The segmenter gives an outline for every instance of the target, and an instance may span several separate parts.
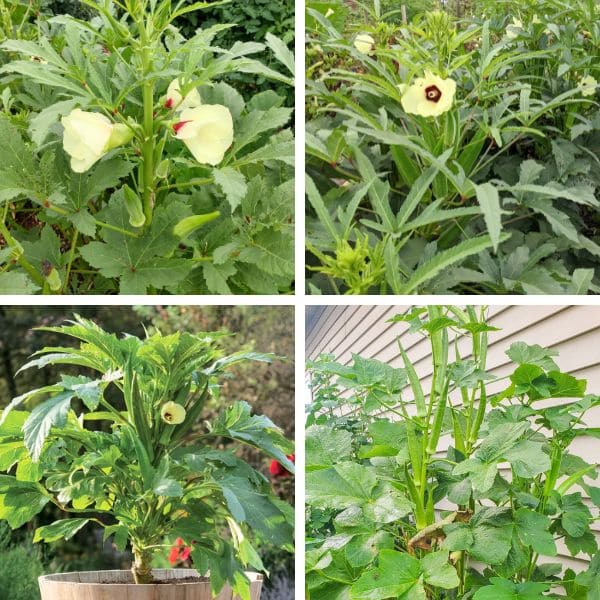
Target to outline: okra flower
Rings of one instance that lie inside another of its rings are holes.
[[[373,52],[375,44],[374,38],[370,35],[366,33],[359,33],[355,38],[354,43],[354,47],[360,52],[365,54],[369,54]]]
[[[227,107],[220,105],[203,105],[198,107],[186,109],[181,113],[179,122],[174,125],[175,137],[183,141],[197,161],[202,164],[217,165],[222,161],[226,151],[231,145],[233,141],[233,121],[231,113]]]
[[[189,108],[196,108],[202,104],[200,96],[196,88],[194,88],[183,97],[182,98],[179,79],[175,79],[168,85],[167,94],[165,105],[166,108],[172,108],[176,111],[180,112]]]
[[[515,39],[519,34],[519,30],[523,29],[523,25],[522,21],[516,18],[513,18],[512,23],[507,26],[506,32],[506,36],[510,39]]]
[[[578,86],[583,96],[594,96],[598,85],[597,80],[593,76],[589,75],[582,78],[579,83]]]
[[[411,86],[399,86],[402,93],[401,104],[403,108],[407,113],[420,115],[425,117],[438,116],[449,110],[452,106],[456,89],[456,85],[455,81],[449,78],[443,79],[435,75],[426,70],[424,78],[417,78]]]
[[[162,420],[169,424],[174,425],[182,423],[185,419],[186,415],[186,411],[183,406],[171,401],[169,401],[162,406],[161,412],[161,416]]]
[[[112,123],[105,115],[75,109],[66,116],[62,117],[61,122],[64,128],[63,141],[63,147],[65,151],[71,158],[71,167],[74,172],[81,173],[86,172],[95,163],[110,150],[126,143],[132,139],[134,133],[125,125]]]

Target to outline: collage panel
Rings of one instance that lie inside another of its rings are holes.
[[[294,308],[290,306],[67,306],[0,306],[0,599],[5,600],[212,600],[290,600],[294,598],[294,394]]]
[[[179,295],[292,294],[294,289],[294,0],[272,1],[266,13],[263,0],[229,3],[176,0],[0,0],[0,294],[175,294]]]
[[[370,1],[306,0],[306,294],[483,294],[487,295],[564,294],[595,294],[599,291],[600,113],[598,108],[600,72],[600,2],[581,0],[442,0]]]
[[[565,305],[501,305],[488,307],[459,305],[394,306],[352,305],[306,307],[306,422],[305,441],[306,599],[465,599],[484,600],[561,598],[591,600],[599,593],[600,489],[597,482],[600,447],[600,376],[597,351],[600,332],[600,307]]]

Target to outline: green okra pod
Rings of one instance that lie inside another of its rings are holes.
[[[417,530],[423,529],[427,524],[427,519],[424,505],[421,497],[416,487],[415,482],[411,476],[407,466],[405,466],[405,476],[408,493],[415,506],[415,519]]]
[[[397,341],[404,364],[405,368],[413,393],[417,411],[417,417],[421,418],[426,416],[427,412],[426,406],[425,397],[419,378],[399,339]]]
[[[439,397],[435,412],[434,422],[429,438],[426,451],[428,455],[434,454],[436,452],[437,446],[442,430],[446,406],[447,402],[449,381],[446,379]]]
[[[422,454],[420,445],[415,432],[414,422],[407,420],[406,425],[407,438],[409,454],[410,459],[414,473],[420,473],[422,466]]]
[[[457,450],[464,454],[465,452],[465,435],[462,427],[456,412],[454,409],[451,409],[453,424],[454,440],[455,446]]]
[[[480,428],[484,418],[486,410],[487,403],[487,399],[484,381],[480,381],[480,398],[475,420],[472,428],[470,434],[469,439],[470,445],[477,441]]]

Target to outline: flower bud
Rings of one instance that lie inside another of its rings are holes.
[[[175,236],[181,239],[185,238],[197,229],[220,216],[220,211],[213,211],[215,212],[199,215],[194,215],[185,218],[180,221],[174,226],[173,233]]]
[[[156,168],[155,173],[156,177],[160,179],[164,179],[168,176],[170,165],[170,159],[163,159]]]
[[[129,216],[129,222],[134,227],[142,227],[146,220],[143,210],[142,202],[138,195],[126,183],[123,187],[125,205]]]
[[[133,138],[133,132],[130,128],[123,124],[113,124],[113,128],[105,149],[107,151],[126,144]]]
[[[50,261],[44,260],[42,263],[42,273],[51,291],[55,292],[60,290],[62,286],[60,275],[57,270]]]
[[[181,94],[179,79],[174,79],[168,86],[165,104],[165,108],[172,109],[179,112],[184,110],[198,107],[202,104],[200,96],[196,88],[194,88],[186,94],[185,99]]]

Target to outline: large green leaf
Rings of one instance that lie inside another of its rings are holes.
[[[550,526],[550,519],[544,515],[524,507],[517,509],[515,516],[515,528],[518,536],[522,543],[533,548],[533,550],[539,554],[549,556],[555,556],[557,552],[556,544],[551,533],[548,530]]]
[[[583,503],[581,493],[577,492],[575,493],[566,495],[561,498],[561,504],[562,510],[561,523],[566,532],[571,536],[576,538],[582,536],[588,531],[592,516],[588,507]]]
[[[456,570],[448,561],[448,552],[439,551],[426,554],[421,560],[421,567],[424,575],[424,579],[428,584],[439,588],[448,589],[455,589],[460,583]]]
[[[327,426],[319,426],[315,425],[306,429],[305,440],[305,455],[306,469],[311,470],[329,467],[339,462],[350,458],[352,451],[352,435],[349,431],[343,430],[335,430]]]
[[[527,421],[521,421],[516,423],[502,423],[494,426],[488,435],[483,440],[479,448],[472,457],[458,464],[453,471],[454,476],[468,474],[473,486],[473,490],[479,493],[485,493],[492,487],[498,470],[498,463],[505,460],[510,462],[516,474],[522,477],[533,477],[548,470],[550,466],[550,458],[543,450],[544,442],[520,439],[530,427]]]
[[[498,509],[484,509],[474,515],[469,523],[454,523],[444,526],[446,537],[443,543],[443,548],[452,551],[458,550],[467,551],[476,560],[492,565],[504,563],[511,548],[513,533],[513,524],[508,511],[496,515],[494,511]]]
[[[559,351],[550,349],[546,349],[536,344],[530,346],[524,342],[513,342],[505,354],[514,362],[520,365],[525,364],[531,364],[539,366],[547,371],[558,370],[558,367],[552,357],[557,356]]]
[[[401,286],[400,294],[410,294],[415,292],[425,283],[447,268],[462,261],[471,255],[476,254],[490,247],[493,243],[489,235],[486,235],[463,241],[451,248],[437,253],[434,257],[415,270],[407,281]],[[506,241],[511,235],[504,233],[500,237],[500,242]]]
[[[279,547],[292,544],[293,539],[293,526],[288,520],[283,512],[270,500],[268,496],[260,492],[247,478],[226,474],[217,479],[231,513],[237,522],[247,522],[254,530],[258,532],[271,543]]]
[[[212,435],[219,435],[244,442],[258,448],[281,463],[288,471],[294,472],[294,465],[287,457],[293,450],[293,444],[284,437],[282,430],[278,427],[266,416],[251,415],[251,406],[245,402],[237,402],[217,418],[211,431]]]
[[[520,583],[515,583],[506,579],[493,577],[489,580],[493,583],[481,588],[473,595],[474,600],[543,600],[547,597],[543,593],[548,590],[549,585],[545,583],[536,583],[532,582]]]
[[[401,600],[426,600],[425,588],[420,580],[422,572],[420,563],[417,559],[405,553],[398,552],[394,550],[382,550],[379,556],[379,566],[364,572],[352,587],[350,597],[354,600],[384,600],[390,598]]]
[[[52,398],[35,407],[28,418],[23,427],[24,441],[26,446],[34,460],[39,459],[45,441],[53,426],[61,427],[65,425],[74,393],[69,390],[58,393]]]
[[[588,570],[585,572],[577,574],[576,581],[579,585],[589,588],[587,600],[600,600],[600,553],[597,553],[591,560]]]
[[[129,217],[123,197],[123,190],[118,190],[111,198],[109,205],[98,214],[99,218],[112,225],[134,235],[127,235],[111,229],[103,229],[101,234],[104,241],[93,241],[79,249],[82,257],[105,277],[110,278],[118,277],[120,281],[120,292],[126,294],[145,294],[149,287],[160,289],[174,285],[183,279],[193,267],[189,260],[168,257],[178,245],[180,240],[173,233],[174,226],[182,219],[191,215],[190,209],[179,202],[170,202],[159,207],[155,211],[151,226],[141,233],[130,225]]]
[[[478,202],[482,210],[488,232],[492,241],[493,250],[497,251],[500,240],[500,236],[502,228],[502,224],[501,220],[502,212],[500,204],[500,200],[498,191],[494,185],[490,183],[483,183],[482,185],[474,185]]]
[[[68,540],[71,538],[82,528],[89,522],[89,518],[73,518],[56,521],[49,525],[38,528],[35,533],[33,541],[37,542],[41,541],[50,542],[56,541],[62,539]]]
[[[50,501],[50,497],[45,492],[42,487],[34,483],[22,482],[17,481],[14,477],[5,475],[0,475],[0,519],[6,520],[12,529],[16,529],[28,522],[43,509],[46,504]]]
[[[377,476],[374,468],[364,466],[351,462],[343,462],[330,469],[307,473],[306,478],[306,499],[308,503],[325,508],[337,508],[341,509],[364,504],[372,498],[373,491],[377,484]]]
[[[423,600],[427,597],[423,583],[443,589],[453,589],[459,585],[459,579],[455,569],[448,561],[448,553],[443,551],[430,553],[420,560],[406,553],[385,549],[379,553],[378,567],[364,572],[351,588],[351,598],[355,600],[383,600],[389,598],[400,600]]]

